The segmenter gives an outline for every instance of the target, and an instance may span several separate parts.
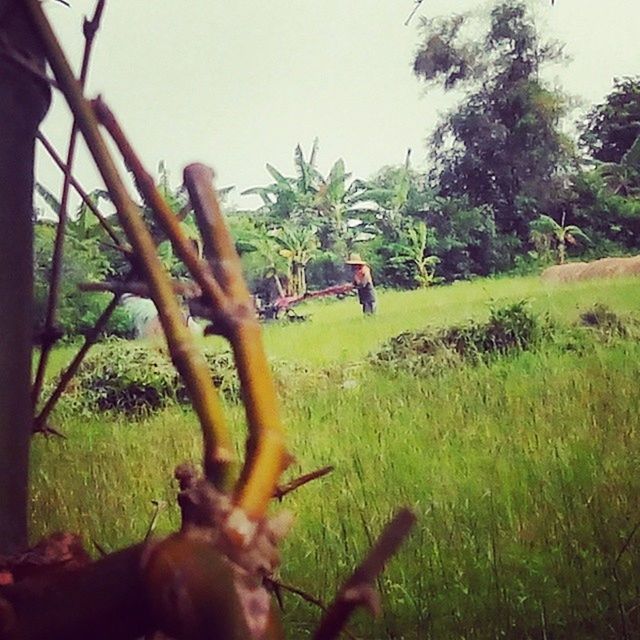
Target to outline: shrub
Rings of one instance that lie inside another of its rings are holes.
[[[93,415],[98,411],[121,413],[132,419],[143,418],[169,405],[186,403],[188,399],[185,387],[167,353],[149,343],[111,338],[95,347],[82,365],[61,402],[60,411],[74,414]],[[234,402],[240,400],[240,386],[232,355],[229,351],[216,351],[205,348],[204,356],[209,366],[214,384],[227,400]],[[279,361],[271,363],[279,392],[284,393],[296,387],[309,372],[299,365]]]
[[[81,366],[61,406],[86,415],[101,411],[113,411],[123,413],[130,417],[143,417],[170,404],[187,402],[186,390],[169,357],[166,353],[148,343],[127,341],[115,338],[111,338],[95,348]],[[233,399],[238,398],[239,388],[231,355],[227,352],[206,352],[205,357],[212,372],[212,380],[226,397]]]
[[[515,350],[526,350],[534,348],[553,333],[553,328],[548,318],[541,319],[531,313],[525,300],[500,307],[492,306],[489,319],[483,323],[471,320],[462,324],[436,330],[428,329],[418,332],[405,332],[389,340],[371,359],[374,364],[397,370],[406,370],[416,373],[432,374],[459,364],[465,361],[474,362],[488,358],[495,354],[503,354]]]

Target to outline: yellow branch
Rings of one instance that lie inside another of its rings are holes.
[[[213,172],[203,165],[195,164],[187,167],[184,172],[184,182],[189,192],[205,247],[205,252],[214,273],[229,299],[226,308],[229,312],[224,319],[226,334],[231,343],[242,389],[249,433],[246,457],[241,477],[236,487],[234,501],[252,519],[258,519],[264,515],[285,464],[286,454],[275,385],[263,346],[262,333],[249,292],[242,275],[241,263],[232,237],[221,213],[212,183]]]

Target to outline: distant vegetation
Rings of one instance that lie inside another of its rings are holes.
[[[467,15],[424,22],[413,68],[418,79],[434,90],[457,90],[461,96],[457,105],[444,116],[429,141],[430,170],[415,168],[409,151],[402,163],[387,165],[367,180],[351,175],[343,158],[335,161],[326,176],[318,170],[319,140],[306,152],[300,144],[294,150],[295,175],[290,176],[267,163],[268,181],[243,193],[257,195],[263,203],[256,211],[227,211],[251,286],[265,298],[317,289],[346,280],[343,261],[353,249],[370,261],[376,284],[396,288],[412,288],[505,272],[528,273],[555,262],[640,251],[640,77],[618,78],[604,102],[592,106],[579,122],[579,137],[573,140],[561,126],[570,115],[570,97],[543,79],[545,66],[563,62],[561,43],[545,40],[525,2],[510,0],[496,3],[479,38],[477,19]],[[76,283],[85,279],[123,278],[126,262],[83,205],[69,227],[60,324],[68,335],[84,332],[96,319],[104,294],[77,294]],[[36,324],[42,324],[54,223],[41,220],[36,225]],[[184,190],[171,187],[169,175],[161,163],[158,184],[186,231],[196,229]],[[165,265],[177,279],[186,274],[159,228],[146,214]],[[108,332],[126,336],[132,327],[123,314],[112,321]],[[42,185],[39,190],[52,210],[58,210],[55,198]],[[106,192],[96,190],[91,197],[98,203]]]

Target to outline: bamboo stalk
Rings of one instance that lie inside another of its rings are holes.
[[[234,501],[252,519],[262,518],[276,488],[278,479],[285,465],[286,454],[283,429],[280,420],[276,389],[264,349],[261,328],[242,274],[240,260],[230,233],[224,222],[212,184],[213,172],[201,163],[185,167],[184,178],[213,270],[231,301],[232,315],[225,319],[241,384],[249,434],[247,445],[247,453],[240,479],[235,489]]]
[[[56,341],[55,337],[51,339],[56,322],[64,251],[64,242],[68,213],[68,203],[70,188],[70,178],[74,162],[78,130],[77,124],[74,117],[70,135],[58,217],[54,247],[46,315],[43,333],[45,339],[42,344],[34,382],[32,390],[32,405],[36,407],[41,392],[50,352]],[[93,18],[89,21],[85,20],[84,34],[85,38],[85,45],[82,60],[79,84],[82,90],[85,88],[95,36],[98,30],[105,4],[105,0],[98,0]]]
[[[98,123],[90,104],[86,101],[38,0],[23,0],[36,30],[40,36],[50,65],[76,119],[90,151],[110,193],[124,229],[141,263],[141,268],[148,282],[151,294],[157,308],[173,362],[183,378],[201,424],[203,439],[205,474],[217,487],[226,488],[230,480],[230,465],[233,459],[232,447],[220,401],[212,381],[206,362],[195,346],[192,336],[184,325],[178,303],[173,293],[171,284],[156,254],[153,240],[137,208],[130,198],[98,128]]]

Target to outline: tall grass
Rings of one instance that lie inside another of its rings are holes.
[[[266,335],[273,355],[314,364],[338,363],[294,382],[282,400],[291,448],[297,459],[290,475],[330,463],[336,466],[335,473],[288,496],[283,507],[293,509],[298,519],[285,549],[282,578],[328,600],[398,505],[409,504],[419,512],[419,527],[380,580],[386,615],[376,624],[359,617],[354,626],[366,638],[590,638],[639,637],[640,559],[640,478],[636,470],[640,455],[638,381],[640,370],[640,344],[629,341],[590,345],[575,353],[554,346],[472,367],[466,366],[426,378],[393,375],[351,363],[399,331],[485,314],[488,300],[530,298],[535,309],[569,321],[597,300],[625,313],[640,307],[636,283],[586,284],[546,291],[532,278],[475,282],[413,293],[388,292],[381,295],[379,317],[362,319],[355,301],[309,306],[314,319],[306,325],[268,326]],[[143,423],[128,423],[98,416],[93,421],[69,420],[61,426],[69,439],[35,439],[33,452],[32,535],[62,528],[79,531],[110,550],[141,538],[152,515],[152,498],[166,501],[158,531],[168,531],[178,523],[171,469],[184,459],[199,459],[199,436],[193,413],[173,408]],[[319,614],[302,601],[287,596],[285,617],[292,637],[304,637]],[[241,408],[229,406],[241,446]]]

